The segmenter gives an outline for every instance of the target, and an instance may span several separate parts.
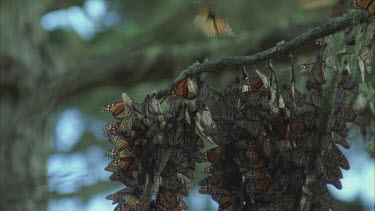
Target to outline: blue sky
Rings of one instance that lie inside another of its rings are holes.
[[[44,15],[41,20],[41,25],[45,30],[50,31],[56,29],[73,30],[84,40],[88,40],[92,39],[97,32],[104,30],[117,24],[119,20],[118,15],[114,12],[108,11],[106,1],[104,0],[87,0],[82,7],[78,6],[74,6],[64,9],[52,11]]]

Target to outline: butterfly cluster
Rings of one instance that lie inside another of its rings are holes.
[[[305,90],[297,90],[292,83],[280,86],[276,73],[269,61],[267,65],[271,73],[267,76],[256,69],[257,77],[250,77],[245,70],[222,91],[209,86],[200,76],[186,75],[163,98],[155,94],[149,95],[141,102],[135,102],[124,93],[121,101],[104,106],[101,111],[111,113],[116,120],[104,127],[104,134],[114,147],[105,154],[113,159],[105,169],[112,172],[110,180],[124,184],[123,189],[107,197],[116,205],[115,211],[145,210],[182,210],[189,209],[182,198],[188,196],[197,163],[208,162],[209,166],[204,169],[205,178],[198,183],[200,194],[208,194],[219,204],[219,210],[329,210],[334,208],[333,200],[327,188],[329,184],[341,190],[342,169],[346,170],[350,167],[348,161],[337,145],[347,149],[351,145],[347,142],[348,130],[347,123],[361,124],[361,120],[352,107],[349,101],[350,94],[359,92],[357,82],[347,68],[343,68],[333,79],[327,80],[325,46],[303,66],[303,73],[306,77]]]
[[[122,101],[109,104],[102,108],[103,112],[111,113],[116,120],[104,127],[104,136],[108,137],[108,143],[113,144],[114,148],[108,151],[106,155],[113,159],[105,169],[111,172],[110,181],[123,183],[125,188],[107,197],[117,205],[115,210],[177,210],[188,209],[182,198],[188,195],[188,191],[192,186],[191,181],[195,168],[195,161],[200,149],[204,147],[203,142],[195,132],[197,126],[202,128],[199,122],[201,118],[197,118],[197,111],[194,104],[188,103],[193,99],[197,102],[198,89],[194,78],[189,78],[180,82],[170,93],[167,99],[161,100],[156,98],[156,95],[149,95],[140,103],[136,103],[124,92]]]
[[[224,91],[218,102],[217,109],[212,112],[217,128],[208,132],[218,146],[202,154],[202,160],[212,164],[205,169],[206,178],[200,182],[201,188],[199,193],[210,194],[219,205],[219,210],[293,210],[301,208],[309,210],[328,210],[332,208],[332,199],[327,188],[327,184],[332,185],[338,189],[342,188],[341,182],[342,174],[340,169],[349,169],[349,163],[336,144],[349,149],[349,144],[346,140],[348,133],[346,123],[360,123],[360,119],[351,107],[347,99],[348,92],[357,92],[358,87],[348,70],[342,71],[337,86],[331,90],[324,88],[326,81],[323,57],[319,52],[305,67],[305,73],[307,77],[306,87],[307,91],[303,93],[285,84],[279,91],[273,77],[269,78],[258,72],[259,77],[249,79],[246,74],[232,82]],[[326,96],[331,96],[335,89],[334,100]]]

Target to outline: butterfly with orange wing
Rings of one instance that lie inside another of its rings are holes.
[[[196,84],[192,79],[188,77],[180,82],[175,88],[173,91],[174,95],[179,96],[177,97],[182,97],[189,100],[196,98],[198,93],[198,88]]]
[[[234,34],[231,28],[228,23],[227,23],[219,17],[215,15],[210,5],[206,2],[202,2],[198,4],[197,9],[197,13],[198,13],[195,18],[194,21],[195,26],[202,31],[205,35],[209,37],[213,37],[219,34],[222,34],[228,36],[234,36]]]
[[[352,8],[356,8],[366,10],[372,14],[373,15],[375,15],[375,0],[355,0],[351,2],[349,6]]]

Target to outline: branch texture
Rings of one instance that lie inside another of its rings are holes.
[[[157,97],[161,98],[168,94],[170,90],[178,85],[183,80],[190,76],[210,72],[218,71],[228,67],[232,68],[248,66],[271,59],[277,56],[284,55],[291,53],[297,49],[302,47],[311,42],[324,37],[331,35],[348,28],[358,25],[367,21],[371,17],[366,13],[358,13],[353,15],[335,19],[321,26],[312,29],[287,42],[279,42],[276,46],[249,56],[241,56],[225,57],[217,60],[209,61],[199,64],[193,65],[184,71],[171,83],[169,87],[158,92]]]

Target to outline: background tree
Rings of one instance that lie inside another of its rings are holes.
[[[193,27],[192,20],[194,16],[193,2],[179,1],[155,1],[151,2],[135,1],[104,1],[107,8],[106,14],[112,14],[112,23],[108,23],[111,18],[96,19],[90,15],[88,7],[90,1],[46,1],[38,2],[1,0],[0,18],[1,28],[0,32],[1,104],[1,196],[1,208],[16,210],[44,210],[49,197],[66,197],[74,194],[66,195],[53,192],[47,196],[47,180],[46,163],[48,156],[52,153],[51,146],[52,131],[58,112],[70,106],[76,106],[86,114],[97,114],[98,107],[111,100],[125,89],[141,90],[131,96],[144,96],[143,92],[161,88],[166,84],[166,79],[173,77],[196,60],[202,61],[206,58],[213,59],[231,55],[247,55],[272,46],[281,40],[288,39],[310,28],[326,21],[326,15],[330,5],[308,6],[301,1],[286,1],[281,3],[258,1],[229,3],[221,0],[214,4],[217,13],[230,23],[237,36],[233,38],[223,38],[209,40]],[[93,26],[94,35],[80,39],[73,31],[56,29],[47,33],[40,26],[44,14],[61,9],[81,9]],[[102,142],[96,140],[90,133],[86,133],[81,141],[70,150],[76,153],[89,145],[97,145],[103,147]],[[85,188],[82,194],[87,198],[90,194],[110,189],[114,187],[103,183],[92,189]],[[229,76],[222,72],[212,79],[221,83]],[[309,55],[315,47],[311,45],[302,51]],[[362,95],[371,100],[371,90]],[[280,59],[280,66],[282,70],[282,63],[287,61]],[[304,7],[315,10],[300,9]]]

